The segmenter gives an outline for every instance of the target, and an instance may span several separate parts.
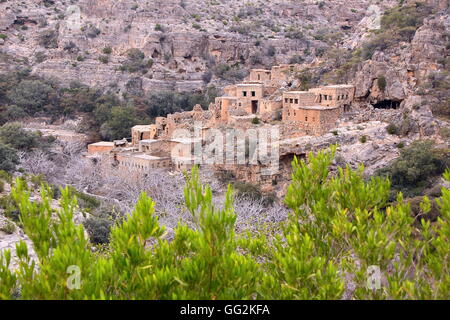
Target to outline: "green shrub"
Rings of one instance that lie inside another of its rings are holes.
[[[7,97],[13,104],[18,106],[22,108],[31,115],[38,111],[41,111],[45,106],[51,102],[51,100],[56,94],[55,90],[51,86],[44,82],[40,80],[28,80],[26,79],[21,81],[7,92]]]
[[[415,196],[421,192],[424,188],[428,187],[430,183],[429,179],[441,175],[450,164],[450,154],[448,150],[435,149],[433,141],[415,141],[407,147],[401,149],[399,158],[395,160],[388,166],[378,171],[378,174],[391,177],[393,188],[397,190],[402,190],[409,195]]]
[[[8,123],[0,127],[0,142],[13,148],[20,150],[29,150],[38,146],[39,134],[35,132],[31,132],[23,129],[19,123]]]
[[[30,179],[30,181],[32,184],[34,189],[39,189],[42,184],[46,184],[47,183],[47,179],[46,179],[45,175],[41,174],[39,175],[32,175]]]
[[[2,231],[8,234],[13,234],[15,232],[16,228],[14,224],[15,223],[9,222],[11,221],[6,221],[6,222],[0,229],[0,231]]]
[[[105,244],[109,243],[110,231],[113,224],[111,220],[106,218],[93,216],[89,218],[84,222],[84,226],[89,234],[90,241],[95,244]]]
[[[14,221],[18,224],[20,224],[19,217],[19,212],[17,207],[14,201],[11,197],[10,195],[6,195],[2,197],[0,197],[0,208],[4,209],[2,214],[6,217]]]
[[[391,123],[386,127],[387,132],[390,134],[395,135],[399,133],[399,129],[398,128],[395,124]]]
[[[255,184],[239,181],[238,181],[233,184],[234,189],[236,190],[236,194],[241,197],[257,200],[262,199],[263,195],[259,187],[260,186],[254,185]]]
[[[102,52],[105,54],[110,55],[112,52],[112,48],[108,46],[108,47],[103,48]]]
[[[7,35],[2,33],[0,33],[0,39],[6,40],[7,39]]]
[[[385,91],[387,83],[386,82],[386,78],[383,76],[379,76],[377,80],[377,84],[379,89],[383,92]]]
[[[260,123],[260,119],[258,117],[254,117],[253,119],[252,117],[252,124],[255,124],[256,125]]]
[[[368,136],[364,135],[360,137],[359,140],[361,143],[366,143],[367,141],[367,137]]]
[[[163,28],[161,24],[156,24],[154,30],[157,31],[163,31]]]
[[[95,26],[91,25],[90,25],[86,28],[84,28],[85,33],[87,37],[92,39],[97,37],[101,32],[101,30]]]
[[[439,134],[444,138],[449,139],[450,137],[450,129],[446,127],[441,127],[439,130]]]
[[[222,170],[217,172],[218,179],[221,183],[228,184],[233,182],[236,178],[233,172],[228,170]]]
[[[4,144],[0,143],[0,170],[3,170],[7,172],[12,172],[15,170],[16,166],[19,162],[19,159],[16,150]]]
[[[56,31],[52,30],[48,30],[43,32],[39,35],[38,41],[39,45],[40,45],[48,49],[53,49],[58,47],[58,35]]]
[[[371,39],[363,44],[363,47],[361,52],[364,59],[370,59],[376,50],[384,50],[397,44],[401,41],[411,41],[416,31],[423,23],[424,18],[425,18],[433,12],[431,7],[420,2],[416,2],[408,5],[399,5],[385,11],[381,18],[381,29],[373,35]]]
[[[76,197],[81,208],[86,209],[90,211],[99,207],[100,205],[100,201],[96,198],[79,191],[72,187],[67,188],[71,197]]]
[[[105,63],[103,64],[108,64],[109,62],[109,57],[105,55],[101,55],[103,56],[99,56],[99,58],[98,58],[100,62]]]
[[[150,59],[146,61],[144,52],[136,48],[132,48],[127,51],[127,59],[122,65],[120,68],[121,71],[125,71],[133,73],[138,72],[143,72],[143,73],[147,71],[147,69],[151,68],[153,64],[153,60],[151,59]]]
[[[288,28],[285,34],[286,38],[293,39],[295,39],[300,40],[304,38],[304,35],[302,31],[293,27],[289,27],[291,28]]]
[[[11,184],[12,182],[12,175],[9,173],[3,170],[0,170],[0,179],[7,182]]]
[[[35,55],[35,60],[37,63],[41,63],[45,61],[47,58],[47,56],[43,53],[45,52],[37,52]]]
[[[218,64],[214,69],[214,74],[219,78],[223,80],[233,81],[233,82],[242,80],[246,77],[247,73],[246,69],[241,68],[239,64],[230,65],[226,64]]]
[[[276,48],[273,46],[269,46],[267,50],[267,54],[270,58],[271,57],[275,56],[276,52]]]
[[[42,206],[31,202],[24,181],[17,180],[11,194],[19,207],[24,231],[32,241],[39,264],[31,261],[26,242],[19,242],[16,250],[26,273],[9,269],[11,252],[6,250],[0,254],[0,299],[43,299],[220,299],[240,300],[245,299],[342,299],[347,279],[351,278],[354,290],[347,293],[351,299],[446,299],[450,288],[448,254],[450,247],[450,189],[443,188],[441,197],[437,199],[438,217],[434,223],[420,217],[429,215],[433,209],[432,201],[427,197],[421,198],[413,218],[410,205],[399,195],[395,204],[388,204],[390,181],[379,176],[366,181],[362,167],[354,171],[348,167],[338,169],[332,176],[329,171],[336,149],[333,145],[330,151],[308,155],[308,163],[294,159],[291,183],[284,201],[291,213],[276,237],[260,233],[235,234],[236,216],[233,209],[232,188],[228,188],[223,206],[216,206],[213,200],[211,187],[201,185],[196,167],[187,178],[184,194],[186,210],[190,213],[194,224],[192,228],[181,222],[175,230],[173,241],[165,238],[165,228],[159,224],[154,202],[143,193],[140,197],[133,212],[111,229],[107,254],[93,253],[92,245],[86,237],[82,226],[76,226],[72,217],[77,202],[70,198],[68,189],[62,189],[61,207],[55,221],[50,207],[47,187],[42,189]],[[68,266],[77,266],[84,276],[79,288],[70,291]],[[380,290],[374,290],[367,285],[370,279],[368,271],[377,265],[384,280],[380,284]],[[450,181],[450,170],[443,177]]]
[[[0,117],[0,123],[6,123],[4,122],[19,120],[23,118],[27,117],[27,113],[24,110],[24,109],[15,105],[11,105],[6,107],[6,108],[2,113]]]
[[[138,122],[135,109],[130,107],[112,107],[109,118],[106,122],[103,123],[100,129],[100,133],[103,139],[112,141],[113,140],[125,138],[129,136],[131,127],[137,124]]]
[[[304,59],[299,55],[295,55],[291,57],[289,61],[289,64],[299,64],[304,62]]]

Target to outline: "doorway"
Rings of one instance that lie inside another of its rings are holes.
[[[251,103],[251,108],[252,114],[256,114],[258,109],[258,101],[256,100],[252,100]]]

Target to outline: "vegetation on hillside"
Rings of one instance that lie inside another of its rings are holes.
[[[389,177],[391,179],[393,190],[397,191],[402,191],[405,195],[414,197],[423,193],[424,189],[431,187],[435,181],[437,177],[441,175],[446,169],[450,167],[450,151],[447,149],[437,149],[432,141],[421,141],[419,140],[414,142],[400,151],[400,157],[395,160],[386,167],[379,170],[378,174]]]
[[[198,171],[194,168],[187,180],[184,194],[186,207],[196,223],[193,229],[180,222],[173,239],[168,241],[155,213],[155,203],[143,192],[133,212],[112,228],[110,245],[99,253],[94,251],[81,226],[76,226],[72,220],[78,201],[70,197],[68,189],[62,189],[61,208],[54,219],[49,204],[50,190],[45,186],[41,187],[42,203],[31,202],[26,186],[22,180],[17,180],[11,194],[20,211],[20,218],[25,232],[33,242],[40,268],[30,259],[29,250],[24,242],[17,243],[17,253],[20,260],[18,271],[11,271],[8,267],[12,258],[9,249],[3,252],[0,259],[0,298],[5,299],[282,299],[340,299],[344,297],[359,299],[447,299],[450,289],[449,264],[448,260],[450,225],[450,190],[444,187],[437,202],[439,214],[436,222],[422,220],[416,225],[410,207],[399,193],[395,204],[388,204],[390,181],[380,176],[364,181],[362,167],[355,171],[343,167],[333,176],[328,172],[336,151],[333,146],[330,151],[309,154],[309,162],[294,160],[292,178],[285,201],[291,212],[280,234],[269,228],[257,233],[236,234],[235,229],[236,216],[233,210],[232,189],[228,188],[223,206],[217,207],[213,204],[211,188],[199,182]],[[431,209],[430,200],[425,197],[420,204],[421,213],[428,213]],[[369,272],[380,269],[380,279]],[[443,175],[450,182],[450,171]]]
[[[103,139],[107,140],[120,139],[129,136],[130,128],[136,124],[150,123],[155,116],[165,116],[170,113],[191,110],[196,103],[201,104],[203,108],[207,108],[217,95],[217,90],[213,87],[208,87],[205,92],[189,93],[178,93],[173,91],[155,92],[145,95],[141,91],[136,90],[131,82],[127,86],[128,92],[121,97],[109,92],[93,88],[74,82],[68,87],[62,87],[49,80],[30,75],[30,71],[25,69],[5,74],[0,74],[0,124],[21,119],[27,117],[48,116],[54,119],[65,117],[73,117],[80,114],[85,114],[84,121],[80,126],[79,130],[92,135],[92,140]],[[128,52],[131,61],[127,69],[136,67],[137,61],[142,59],[137,52]]]
[[[411,4],[401,4],[386,11],[381,18],[381,28],[375,31],[371,39],[364,44],[361,52],[363,59],[370,59],[375,51],[376,50],[384,50],[403,41],[410,42],[412,39],[417,29],[423,24],[423,20],[432,13],[432,8],[423,2],[418,2]]]

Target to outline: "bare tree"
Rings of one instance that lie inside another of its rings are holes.
[[[78,190],[110,203],[120,212],[131,212],[141,192],[145,191],[156,203],[156,212],[162,224],[173,229],[181,222],[195,227],[191,216],[184,206],[184,196],[183,191],[185,183],[184,175],[179,173],[171,173],[165,170],[154,170],[144,175],[129,169],[118,170],[112,166],[109,157],[99,157],[94,159],[83,157],[84,145],[77,143],[61,143],[51,154],[39,150],[28,153],[20,153],[21,166],[29,173],[37,175],[44,174],[49,182],[61,186],[70,185]],[[256,231],[262,224],[281,222],[287,217],[287,211],[284,206],[276,203],[268,206],[263,199],[257,200],[244,197],[236,197],[234,206],[237,217],[236,230],[240,232],[247,230]],[[203,169],[201,178],[204,183],[209,183],[213,190],[215,204],[219,209],[223,202],[223,194],[227,187],[218,182],[212,171]]]

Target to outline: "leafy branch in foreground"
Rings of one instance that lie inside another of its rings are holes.
[[[186,210],[192,215],[195,224],[192,229],[181,221],[175,231],[173,240],[167,240],[165,228],[159,224],[154,201],[142,192],[133,212],[112,228],[110,245],[103,251],[94,250],[82,227],[74,224],[72,215],[77,208],[77,200],[71,197],[68,189],[62,189],[60,209],[53,211],[49,204],[51,197],[49,187],[41,186],[41,202],[31,202],[25,183],[18,178],[12,191],[12,196],[20,211],[21,222],[37,253],[37,262],[32,259],[24,242],[18,243],[16,250],[19,260],[19,267],[12,271],[10,267],[11,251],[5,250],[0,256],[0,299],[299,299],[339,299],[343,297],[357,299],[447,299],[450,291],[449,242],[450,190],[444,187],[439,202],[440,215],[436,222],[421,220],[418,224],[412,216],[409,205],[399,193],[395,204],[389,204],[390,183],[387,178],[375,177],[367,181],[363,177],[363,166],[356,170],[339,168],[336,174],[331,175],[329,169],[336,149],[333,145],[330,150],[308,155],[308,161],[293,160],[292,182],[288,189],[285,202],[290,211],[289,219],[281,226],[281,232],[274,236],[267,232],[236,234],[236,215],[233,208],[233,190],[229,186],[222,207],[214,206],[210,187],[201,185],[196,167],[188,177],[184,193]],[[375,266],[380,270],[380,285],[368,286],[369,270]],[[419,207],[424,215],[431,209],[430,201],[426,196]],[[450,181],[450,173],[447,169],[444,178]]]

